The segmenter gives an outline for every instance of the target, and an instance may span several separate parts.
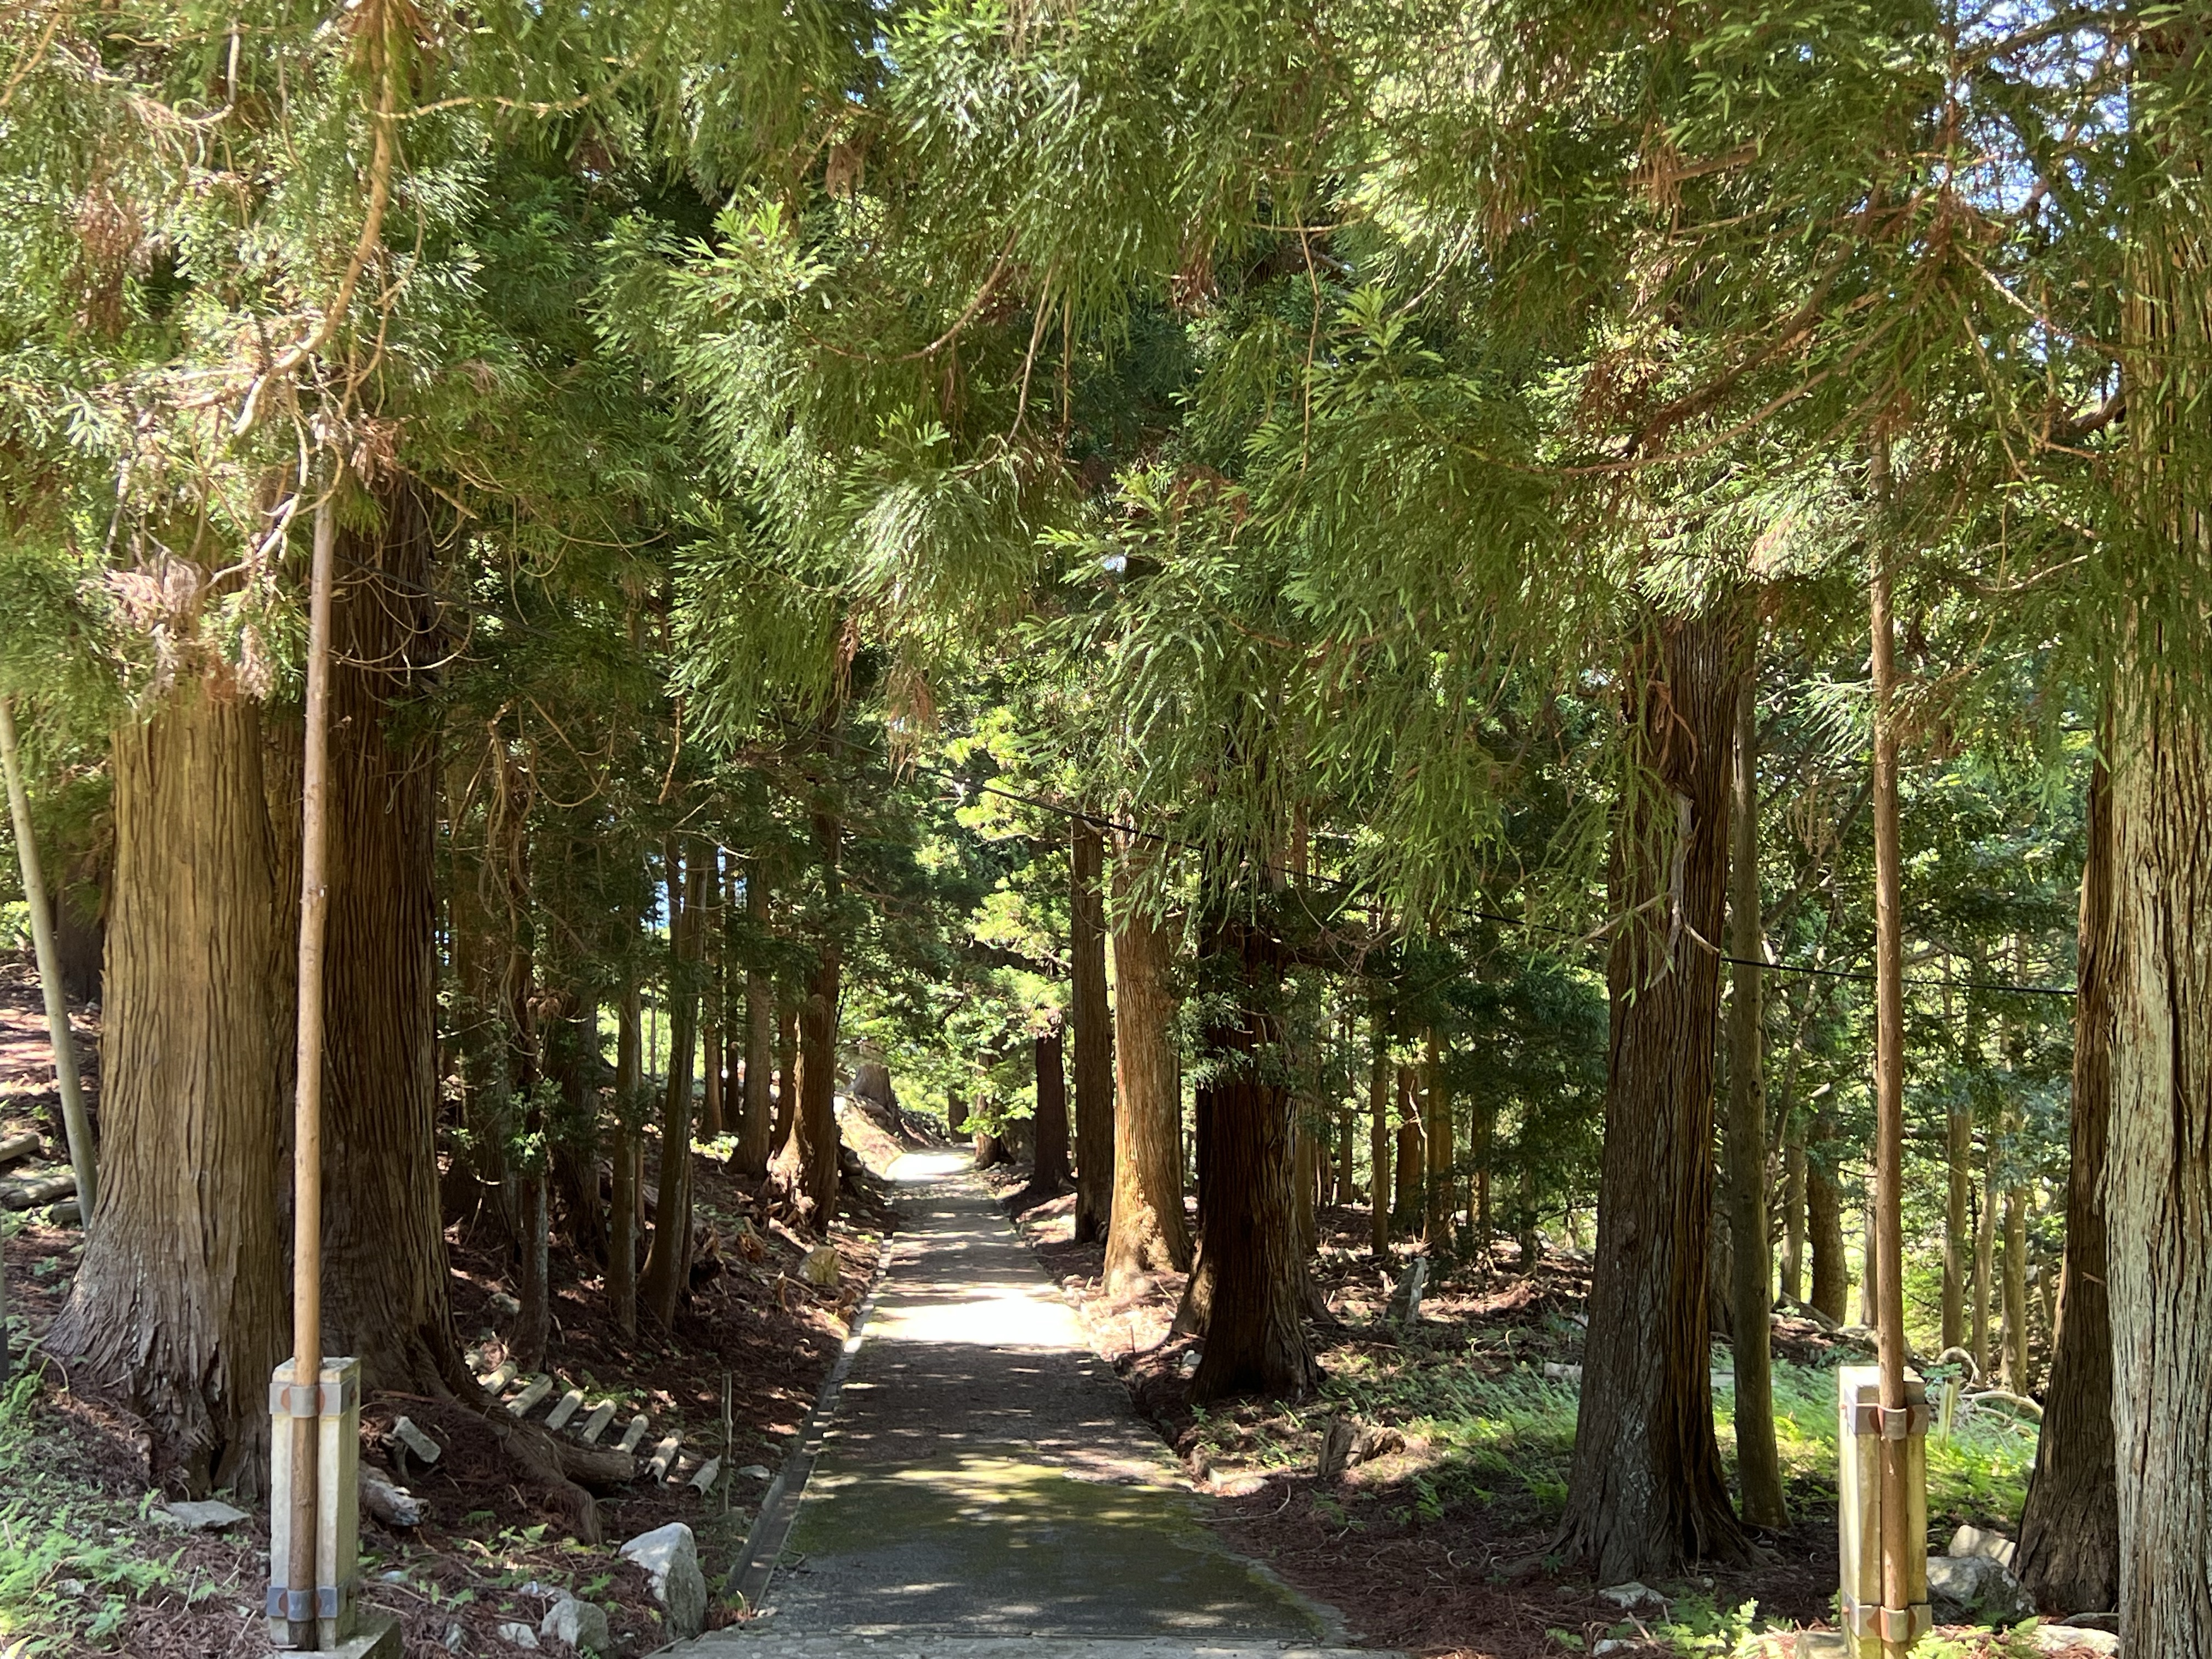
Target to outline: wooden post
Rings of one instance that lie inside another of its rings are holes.
[[[335,528],[332,500],[339,481],[334,477],[317,508],[314,519],[305,717],[301,915],[299,928],[295,1158],[294,1341],[290,1387],[272,1389],[289,1451],[288,1525],[272,1530],[271,1637],[283,1626],[285,1647],[313,1650],[319,1645],[318,1544],[320,1422],[325,1414],[320,1297],[321,1235],[320,1107],[324,1017],[323,966],[327,908],[328,694]],[[284,1605],[276,1606],[279,1570]],[[350,1493],[331,1494],[342,1509]],[[350,1571],[349,1558],[337,1564],[339,1573]],[[337,1620],[341,1612],[334,1606],[325,1617]]]
[[[0,695],[0,763],[3,763],[15,836],[50,1036],[82,1225],[88,1235],[95,1204],[96,1156],[85,1109],[49,907],[32,828],[11,702]]]
[[[1875,1057],[1876,1132],[1872,1259],[1867,1263],[1875,1315],[1880,1389],[1879,1418],[1881,1594],[1871,1647],[1855,1619],[1850,1630],[1860,1651],[1902,1659],[1928,1624],[1925,1579],[1924,1400],[1908,1401],[1902,1285],[1903,1012],[1901,876],[1894,689],[1896,681],[1889,538],[1884,524],[1875,534],[1869,603],[1873,690],[1873,815],[1875,843],[1877,1010]],[[1872,469],[1878,512],[1887,516],[1888,475],[1887,445],[1876,446]],[[1844,1462],[1853,1463],[1853,1448],[1846,1442]]]
[[[1904,1437],[1886,1436],[1881,1368],[1861,1365],[1838,1368],[1840,1619],[1847,1650],[1856,1659],[1886,1659],[1905,1653],[1930,1625],[1926,1586],[1925,1451],[1929,1413],[1923,1380],[1908,1372],[1902,1385],[1906,1402]],[[1909,1553],[1901,1619],[1886,1586],[1893,1518],[1917,1547]],[[1904,1508],[1893,1517],[1887,1508],[1885,1468],[1893,1456],[1905,1469]]]

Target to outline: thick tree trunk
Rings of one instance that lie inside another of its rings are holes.
[[[672,1328],[688,1282],[690,1252],[693,1122],[692,1078],[699,1004],[699,954],[711,860],[696,854],[686,863],[672,840],[665,860],[671,914],[669,997],[671,1047],[663,1100],[655,1223],[639,1288],[642,1310],[663,1328]]]
[[[1444,1054],[1438,1036],[1432,1028],[1426,1037],[1425,1134],[1426,1164],[1424,1225],[1425,1236],[1432,1250],[1449,1248],[1455,1193],[1455,1152],[1452,1099],[1444,1073]]]
[[[70,1368],[75,1385],[116,1392],[152,1432],[156,1472],[173,1469],[197,1493],[217,1486],[258,1490],[269,1451],[268,1382],[285,1346],[287,1301],[278,1206],[285,1065],[279,982],[285,948],[262,769],[262,733],[256,708],[226,684],[184,687],[149,722],[118,731],[112,753],[116,857],[105,981],[100,1193],[70,1298],[46,1340],[51,1352],[82,1361]]]
[[[1413,1066],[1401,1063],[1397,1069],[1400,1117],[1396,1135],[1393,1224],[1397,1231],[1408,1233],[1418,1232],[1422,1225],[1422,1188],[1425,1170],[1425,1156],[1419,1103]]]
[[[1379,1010],[1370,1016],[1371,1032],[1369,1085],[1370,1247],[1376,1258],[1386,1258],[1389,1253],[1391,1200],[1393,1196],[1391,1162],[1390,1075],[1387,1029]]]
[[[607,1222],[601,1199],[598,1167],[601,1145],[598,1084],[602,1063],[599,1043],[599,1003],[588,993],[566,992],[547,1000],[549,1012],[540,1029],[548,1071],[558,1087],[559,1115],[548,1131],[558,1225],[578,1255],[587,1261],[605,1261],[608,1252]]]
[[[1517,1196],[1517,1243],[1519,1253],[1519,1270],[1525,1275],[1533,1274],[1541,1259],[1542,1242],[1537,1213],[1537,1184],[1535,1166],[1532,1152],[1524,1149],[1520,1161]]]
[[[543,1365],[550,1326],[549,1162],[545,1153],[546,1123],[538,1085],[542,1075],[542,1050],[538,1032],[533,913],[532,900],[527,778],[512,759],[502,739],[497,745],[507,775],[497,796],[501,805],[487,828],[490,845],[497,848],[496,867],[507,911],[505,961],[500,981],[501,1026],[507,1045],[507,1071],[514,1100],[520,1103],[524,1143],[533,1149],[526,1165],[508,1171],[514,1191],[513,1212],[518,1217],[516,1297],[520,1304],[511,1342],[515,1359],[526,1370]]]
[[[1616,933],[1608,963],[1612,1018],[1597,1237],[1578,1424],[1561,1545],[1591,1562],[1601,1583],[1672,1576],[1694,1559],[1741,1555],[1746,1544],[1723,1480],[1711,1404],[1707,1257],[1713,1207],[1713,1061],[1719,1001],[1718,959],[1704,943],[1720,937],[1726,884],[1729,737],[1744,654],[1734,626],[1712,616],[1654,621],[1626,679],[1638,702],[1628,711],[1640,773],[1615,830],[1612,908],[1628,919]]]
[[[1065,1042],[1062,1028],[1056,1019],[1034,1039],[1035,1104],[1033,1120],[1032,1173],[1027,1186],[1033,1195],[1048,1196],[1065,1192],[1071,1182],[1068,1158],[1069,1130],[1065,1076]]]
[[[956,1088],[948,1088],[946,1100],[946,1123],[948,1137],[956,1139],[967,1133],[965,1104],[960,1091]]]
[[[1115,868],[1119,922],[1114,938],[1115,995],[1115,1184],[1103,1273],[1105,1292],[1115,1298],[1134,1291],[1153,1275],[1189,1271],[1193,1251],[1183,1210],[1179,1084],[1173,1032],[1172,940],[1164,925],[1138,906],[1132,897],[1142,854],[1133,836],[1124,838]]]
[[[1730,1329],[1735,1364],[1735,1413],[1742,1519],[1753,1525],[1777,1530],[1789,1525],[1776,1441],[1771,1392],[1771,1322],[1772,1285],[1766,1186],[1767,1115],[1765,1079],[1764,968],[1748,965],[1767,960],[1761,904],[1757,743],[1757,690],[1753,676],[1745,675],[1737,700],[1732,776],[1729,933],[1733,967],[1729,1013],[1729,1116],[1725,1140],[1730,1244]]]
[[[625,986],[619,1006],[612,1147],[611,1241],[607,1283],[611,1310],[618,1328],[625,1337],[635,1337],[637,1328],[637,1243],[641,1218],[641,1146],[638,1128],[641,1115],[641,1012],[639,990],[634,978]]]
[[[2063,1614],[2116,1607],[2118,1588],[2118,1513],[2113,1427],[2112,1359],[2104,1191],[2111,1099],[2110,1056],[2113,994],[2112,823],[2109,776],[2100,763],[2093,776],[2087,811],[2087,853],[2081,900],[2066,1243],[2054,1351],[2034,1470],[2021,1520],[2015,1570],[2040,1607]]]
[[[1079,817],[1072,822],[1070,927],[1076,1192],[1073,1239],[1079,1243],[1108,1237],[1115,1191],[1115,1139],[1114,1024],[1109,1005],[1102,835],[1094,825]]]
[[[1217,1068],[1202,1114],[1208,1121],[1201,1248],[1193,1288],[1205,1277],[1205,1350],[1190,1392],[1194,1403],[1240,1395],[1299,1399],[1312,1392],[1320,1373],[1303,1324],[1308,1276],[1295,1225],[1293,1105],[1281,1082],[1282,1036],[1266,1008],[1280,969],[1275,942],[1241,919],[1215,929],[1216,957],[1236,964],[1243,994],[1232,1018],[1209,1027],[1206,1041]]]
[[[406,707],[439,652],[437,608],[429,592],[434,546],[426,493],[403,483],[377,491],[381,522],[374,530],[340,532],[332,616],[330,690],[329,876],[323,1097],[323,1322],[328,1352],[360,1357],[365,1389],[431,1394],[460,1389],[468,1380],[452,1317],[436,1158],[435,773],[428,733],[404,731]],[[288,802],[283,834],[297,838],[298,801]],[[296,908],[296,872],[286,908]]]
[[[1475,1248],[1482,1261],[1487,1262],[1492,1247],[1494,1220],[1492,1211],[1492,1172],[1495,1133],[1495,1105],[1486,1097],[1476,1104],[1472,1114],[1470,1152],[1474,1165],[1472,1215]]]
[[[775,1011],[773,985],[768,975],[756,968],[746,973],[744,1057],[742,1109],[734,1164],[740,1173],[757,1179],[765,1175],[773,1149],[774,1108],[771,1089]],[[769,892],[763,860],[757,857],[748,867],[744,877],[746,915],[756,939],[766,936],[770,922]]]
[[[1807,1206],[1811,1285],[1808,1301],[1819,1313],[1840,1324],[1846,1319],[1850,1280],[1845,1258],[1840,1185],[1836,1164],[1840,1154],[1833,1115],[1823,1109],[1812,1125],[1807,1155]]]

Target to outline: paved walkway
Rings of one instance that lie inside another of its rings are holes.
[[[762,1603],[773,1615],[671,1650],[706,1659],[823,1659],[861,1651],[885,1659],[1009,1659],[1034,1653],[1066,1659],[1177,1659],[1264,1651],[1281,1658],[1345,1652],[1337,1619],[1216,1541],[1158,1438],[1135,1419],[1121,1386],[1087,1347],[1075,1311],[1060,1298],[962,1155],[908,1156],[895,1167],[904,1229],[894,1238],[888,1272]]]

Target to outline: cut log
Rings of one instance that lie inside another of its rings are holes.
[[[647,1465],[651,1478],[656,1482],[665,1480],[676,1458],[680,1444],[679,1437],[671,1436],[664,1438],[658,1443]]]
[[[691,1476],[689,1485],[704,1495],[710,1494],[719,1476],[720,1466],[720,1457],[711,1457]]]
[[[641,1413],[633,1417],[626,1429],[617,1449],[625,1454],[634,1453],[648,1430],[647,1419]]]
[[[506,1409],[517,1419],[524,1418],[553,1390],[554,1382],[550,1376],[541,1375],[528,1383],[523,1390],[507,1404]]]
[[[572,1389],[565,1393],[545,1419],[545,1426],[550,1430],[558,1430],[565,1426],[582,1406],[584,1396],[581,1390]]]
[[[24,1210],[71,1196],[76,1189],[74,1172],[64,1172],[0,1186],[0,1206],[13,1210]]]
[[[0,1139],[0,1165],[39,1154],[43,1144],[41,1136],[35,1132],[23,1132]]]
[[[580,1438],[586,1446],[595,1444],[611,1420],[615,1411],[613,1401],[603,1401],[593,1409],[580,1431]]]
[[[362,1468],[359,1472],[360,1500],[362,1510],[384,1525],[410,1530],[420,1525],[425,1513],[422,1503],[406,1490],[389,1483],[372,1469]]]

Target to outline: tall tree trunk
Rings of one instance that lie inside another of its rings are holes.
[[[1969,1320],[1972,1358],[1977,1370],[1987,1378],[1994,1370],[1990,1339],[1991,1291],[1995,1276],[1995,1249],[1998,1213],[1996,1176],[1998,1156],[1997,1137],[1992,1133],[1986,1150],[1975,1231],[1975,1249]]]
[[[669,1029],[671,1042],[662,1109],[655,1224],[641,1280],[640,1295],[644,1311],[664,1328],[672,1328],[688,1285],[691,1239],[693,1108],[692,1081],[700,997],[699,964],[705,902],[714,864],[708,857],[696,855],[685,861],[672,837],[665,859],[670,907]]]
[[[823,879],[824,921],[805,998],[798,1011],[799,1062],[790,1138],[778,1154],[773,1172],[806,1225],[825,1236],[836,1217],[841,1173],[835,1107],[836,1048],[842,985],[841,880],[842,822],[825,807],[817,805],[811,816]]]
[[[702,1140],[717,1140],[725,1132],[723,1061],[722,976],[718,951],[711,951],[702,969],[702,1005],[701,1044],[702,1086],[699,1112],[698,1138]],[[702,931],[710,940],[715,936],[710,921],[702,926]]]
[[[1396,1136],[1393,1224],[1401,1231],[1417,1232],[1423,1223],[1422,1188],[1426,1169],[1420,1109],[1413,1066],[1401,1064],[1397,1069],[1400,1119]]]
[[[1218,923],[1210,942],[1217,962],[1235,970],[1239,988],[1233,1012],[1208,1028],[1206,1039],[1216,1068],[1208,1087],[1206,1160],[1202,1178],[1202,1241],[1193,1285],[1208,1280],[1204,1351],[1190,1396],[1197,1404],[1240,1395],[1297,1399],[1310,1394],[1320,1375],[1303,1322],[1308,1276],[1295,1226],[1293,1104],[1281,1081],[1283,1035],[1268,1012],[1281,971],[1278,943],[1247,919]]]
[[[765,1175],[773,1150],[774,1107],[770,1091],[775,1012],[773,985],[768,975],[756,966],[745,976],[745,1023],[743,1100],[738,1144],[732,1161],[740,1173],[757,1179]],[[757,947],[768,933],[770,921],[769,892],[763,860],[756,856],[744,874],[746,915]]]
[[[1379,1008],[1370,1014],[1370,1056],[1369,1082],[1370,1247],[1376,1258],[1386,1258],[1389,1251],[1392,1188],[1390,1108],[1390,1073],[1387,1027]]]
[[[1783,1296],[1794,1303],[1804,1300],[1805,1294],[1804,1273],[1806,1249],[1807,1163],[1806,1127],[1802,1114],[1792,1114],[1784,1135],[1783,1196],[1784,1246],[1781,1278]]]
[[[1133,894],[1141,876],[1144,854],[1136,836],[1128,836],[1119,847],[1114,876],[1118,921],[1114,938],[1115,996],[1115,1183],[1103,1273],[1105,1291],[1111,1298],[1134,1292],[1151,1275],[1189,1271],[1193,1249],[1183,1211],[1179,1084],[1173,1032],[1172,939],[1163,922],[1142,908]]]
[[[1485,1264],[1489,1261],[1493,1231],[1492,1181],[1496,1110],[1494,1102],[1486,1095],[1473,1109],[1471,1127],[1471,1156],[1474,1164],[1472,1216],[1476,1250]]]
[[[321,1129],[323,1152],[323,1328],[330,1352],[360,1357],[365,1389],[434,1394],[461,1389],[468,1380],[452,1316],[436,1158],[435,772],[428,734],[407,732],[409,707],[428,687],[428,664],[439,653],[437,609],[430,593],[434,538],[425,492],[406,482],[379,489],[375,529],[339,532],[332,618],[329,718],[329,896]],[[288,799],[281,834],[296,842],[299,805]],[[296,870],[293,870],[284,908],[297,911]]]
[[[559,1119],[548,1127],[552,1176],[560,1227],[580,1257],[591,1261],[605,1261],[608,1249],[606,1219],[601,1202],[598,1166],[601,1144],[598,1080],[603,1061],[599,1044],[599,1004],[592,994],[571,990],[544,999],[547,1014],[540,1028],[548,1072],[558,1088]]]
[[[495,850],[497,877],[504,902],[506,957],[500,981],[501,1025],[507,1043],[507,1069],[514,1101],[519,1102],[526,1161],[508,1171],[516,1192],[515,1212],[520,1219],[516,1297],[520,1304],[511,1345],[517,1360],[526,1370],[543,1365],[550,1328],[549,1161],[546,1153],[547,1127],[541,1093],[542,1050],[538,1032],[533,902],[530,880],[529,780],[502,738],[495,738],[503,779],[488,827],[488,842]]]
[[[1601,1583],[1673,1575],[1690,1560],[1741,1554],[1746,1545],[1724,1483],[1711,1406],[1707,1255],[1713,1209],[1713,1065],[1719,1003],[1718,958],[1702,944],[1721,936],[1726,882],[1729,737],[1744,655],[1737,629],[1718,615],[1654,620],[1627,676],[1636,781],[1615,830],[1611,906],[1630,919],[1616,933],[1607,964],[1612,1018],[1597,1237],[1578,1424],[1561,1544],[1592,1562]]]
[[[1825,1109],[1820,1111],[1812,1124],[1807,1153],[1807,1212],[1811,1271],[1810,1306],[1838,1324],[1845,1321],[1850,1284],[1842,1218],[1842,1197],[1836,1162],[1839,1155],[1834,1116]]]
[[[2112,824],[2109,776],[2101,763],[2093,775],[2087,808],[2087,851],[2081,900],[2065,1254],[2052,1360],[2035,1464],[2021,1520],[2015,1570],[2041,1607],[2066,1613],[2115,1607],[2118,1588],[2118,1512],[2113,1431],[2112,1363],[2104,1190],[2111,1097],[2110,1051],[2113,994]]]
[[[1069,1129],[1066,1086],[1064,1032],[1056,1018],[1034,1039],[1035,1103],[1032,1127],[1032,1171],[1028,1186],[1033,1194],[1051,1195],[1066,1191],[1072,1180],[1068,1164]]]
[[[1789,1524],[1776,1441],[1771,1394],[1771,1322],[1772,1282],[1766,1186],[1767,1116],[1765,1079],[1764,968],[1766,955],[1760,889],[1756,682],[1746,673],[1737,699],[1732,775],[1729,934],[1733,967],[1729,1013],[1729,1115],[1725,1140],[1731,1256],[1730,1322],[1735,1367],[1735,1413],[1742,1518],[1752,1525],[1778,1530]]]
[[[637,1330],[637,1243],[641,1218],[641,1146],[639,1127],[641,1119],[641,1013],[640,993],[633,974],[625,985],[619,1005],[612,1147],[611,1240],[607,1282],[611,1310],[619,1331],[626,1337],[635,1337]]]
[[[116,860],[105,969],[99,1195],[70,1300],[46,1340],[49,1351],[83,1361],[70,1369],[75,1384],[116,1392],[151,1431],[156,1473],[173,1469],[195,1492],[218,1486],[257,1490],[270,1446],[267,1383],[285,1346],[287,1304],[278,1206],[285,1066],[279,985],[284,953],[257,708],[226,684],[190,684],[145,722],[118,730],[112,751]]]
[[[1519,1163],[1516,1202],[1519,1259],[1518,1268],[1525,1275],[1533,1274],[1541,1258],[1542,1242],[1537,1212],[1537,1173],[1533,1152],[1524,1146]]]
[[[1447,1249],[1451,1244],[1450,1229],[1455,1205],[1455,1153],[1452,1099],[1444,1073],[1444,1054],[1437,1034],[1432,1028],[1426,1036],[1425,1133],[1426,1164],[1425,1231],[1431,1249]]]
[[[798,1000],[780,992],[777,998],[777,1079],[775,1121],[771,1133],[770,1146],[779,1152],[788,1143],[795,1118],[798,1097],[799,1035]]]
[[[1973,1248],[1970,1219],[1972,1174],[1972,1112],[1971,1100],[1962,1094],[1949,1103],[1947,1113],[1947,1198],[1944,1241],[1941,1339],[1944,1350],[1962,1346],[1966,1337],[1966,1309]]]
[[[1086,819],[1073,819],[1071,851],[1070,927],[1076,1190],[1073,1239],[1079,1243],[1108,1237],[1113,1201],[1115,1138],[1114,1027],[1109,1005],[1103,890],[1103,844],[1099,830]]]
[[[2032,1389],[2028,1324],[2027,1261],[2027,1219],[2024,1188],[2014,1184],[2004,1192],[2004,1263],[2002,1284],[2004,1322],[2003,1375],[2006,1388],[2024,1395]]]
[[[957,1138],[967,1133],[965,1104],[958,1088],[948,1088],[946,1097],[946,1123],[948,1138]]]
[[[2129,592],[2142,593],[2116,677],[2112,797],[2114,852],[2112,1097],[2106,1192],[2119,1518],[2121,1646],[2130,1654],[2175,1655],[2212,1652],[2212,739],[2204,699],[2205,594],[2212,581],[2212,230],[2201,205],[2212,167],[2201,115],[2204,54],[2212,48],[2212,22],[2200,8],[2179,8],[2137,46],[2143,149],[2174,182],[2137,210],[2121,326],[2138,538],[2124,543]]]

